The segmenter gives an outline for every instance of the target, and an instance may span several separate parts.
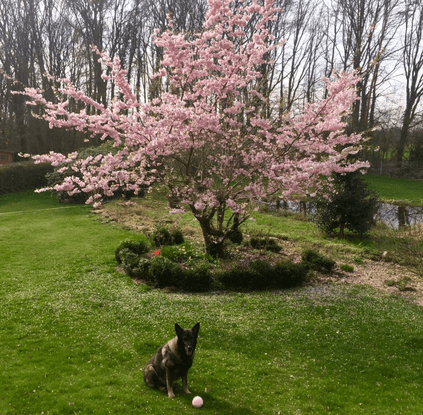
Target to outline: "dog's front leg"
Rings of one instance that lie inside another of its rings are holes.
[[[191,393],[188,388],[187,385],[187,372],[183,375],[182,376],[182,381],[183,389],[184,393],[189,394]]]
[[[170,373],[169,369],[166,369],[166,381],[167,387],[168,397],[173,398],[175,398],[175,395],[173,389],[173,385],[171,371]]]

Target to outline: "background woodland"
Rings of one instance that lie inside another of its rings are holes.
[[[260,69],[262,76],[260,90],[268,99],[260,110],[270,119],[322,97],[325,90],[321,78],[330,74],[332,70],[358,70],[362,78],[357,87],[360,99],[355,106],[349,123],[351,131],[371,134],[373,148],[380,147],[380,152],[369,151],[364,155],[378,170],[390,160],[400,167],[407,163],[420,166],[423,162],[423,116],[420,100],[423,93],[423,5],[420,1],[400,0],[338,0],[319,2],[315,0],[276,0],[275,5],[282,9],[276,21],[270,22],[268,28],[277,46]],[[76,87],[106,106],[116,95],[113,86],[101,77],[103,68],[92,45],[109,54],[110,58],[119,57],[127,72],[127,78],[142,101],[147,102],[160,95],[169,85],[150,76],[160,67],[163,51],[152,42],[153,29],[165,30],[167,24],[166,13],[172,13],[175,29],[189,34],[202,27],[207,7],[206,0],[5,0],[0,1],[0,149],[26,153],[44,153],[50,151],[68,152],[81,148],[85,139],[79,132],[50,129],[45,121],[34,117],[25,103],[25,97],[11,93],[27,86],[44,89],[47,97],[54,98],[50,80],[42,75],[48,73],[57,78],[68,78]],[[75,111],[81,110],[75,102]]]

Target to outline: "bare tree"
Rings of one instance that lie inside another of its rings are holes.
[[[353,69],[358,71],[362,78],[357,87],[360,99],[355,106],[352,118],[352,129],[360,131],[364,131],[371,127],[369,120],[374,120],[375,101],[378,95],[376,89],[381,84],[378,78],[384,65],[396,50],[393,44],[399,25],[399,21],[394,13],[398,2],[394,0],[334,0],[332,4],[333,28],[331,36],[336,43],[332,48],[332,52],[336,51],[337,57],[332,57],[332,65],[337,69]]]
[[[105,46],[105,33],[108,28],[107,15],[113,6],[113,0],[100,0],[96,1],[84,0],[66,0],[66,9],[72,13],[68,20],[69,24],[73,25],[75,33],[82,37],[86,52],[86,57],[88,61],[87,91],[95,100],[107,106],[107,93],[106,83],[102,78],[102,67],[98,60],[99,56],[92,48],[94,44],[100,51],[103,51]]]
[[[400,165],[404,156],[404,150],[406,145],[410,130],[415,126],[417,122],[421,123],[422,119],[417,115],[422,115],[418,110],[421,99],[423,95],[423,5],[420,1],[406,0],[404,6],[403,14],[404,18],[404,30],[402,54],[405,79],[405,108],[402,123],[400,138],[397,148],[397,161]]]
[[[279,97],[279,114],[289,111],[296,102],[312,99],[312,92],[317,77],[322,77],[318,69],[321,56],[320,42],[324,38],[318,20],[320,10],[316,1],[312,0],[297,2],[289,0],[282,0],[278,5],[282,10],[279,14],[272,32],[279,44],[284,38],[285,42],[276,49],[273,58],[275,62],[275,73],[272,78],[272,83],[269,90],[273,92],[277,86]]]
[[[207,0],[145,0],[144,12],[149,16],[147,29],[150,35],[155,28],[162,32],[167,28],[167,15],[172,16],[174,31],[183,32],[187,35],[201,29],[207,9]],[[150,49],[149,66],[152,72],[158,71],[162,60],[163,51],[152,42],[150,36],[149,49]],[[150,100],[159,97],[162,86],[159,79],[157,78],[148,82],[148,99]]]
[[[188,36],[202,27],[207,9],[207,0],[11,0],[0,0],[0,146],[26,152],[72,151],[82,144],[82,137],[67,135],[60,140],[55,139],[56,130],[49,130],[47,124],[32,117],[23,97],[12,95],[12,91],[25,85],[42,88],[52,95],[50,81],[42,76],[45,71],[56,77],[69,78],[75,85],[106,105],[117,93],[102,77],[102,69],[92,45],[114,57],[118,57],[127,71],[127,79],[134,86],[139,98],[146,101],[157,96],[162,88],[170,87],[159,80],[151,80],[150,76],[161,64],[162,51],[152,43],[151,38],[154,29],[164,30],[167,25],[167,14],[172,14],[174,29]],[[324,91],[319,83],[322,76],[328,76],[333,69],[357,69],[362,78],[359,88],[360,100],[355,106],[352,122],[353,129],[363,131],[378,123],[381,111],[377,104],[381,102],[387,86],[391,85],[394,70],[400,71],[404,78],[406,96],[397,156],[399,162],[403,159],[410,132],[421,119],[419,110],[423,93],[422,68],[422,2],[413,0],[303,0],[276,0],[276,5],[282,9],[268,27],[269,33],[274,37],[267,40],[277,45],[258,70],[263,74],[256,88],[268,99],[265,103],[257,99],[256,109],[269,118],[313,100]],[[69,106],[75,105],[75,112],[80,110],[71,99]]]
[[[2,113],[2,117],[9,128],[2,133],[8,136],[5,138],[13,149],[27,149],[26,123],[27,113],[24,96],[11,95],[11,91],[17,89],[22,85],[30,85],[30,70],[34,65],[34,55],[32,47],[33,45],[29,30],[31,17],[29,13],[29,8],[26,0],[15,1],[9,0],[2,0],[0,3],[0,37],[2,40],[2,49],[0,55],[1,62],[4,72],[13,78],[15,82],[3,78],[4,85],[6,89],[5,94],[4,109]]]

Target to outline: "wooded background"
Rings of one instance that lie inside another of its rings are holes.
[[[358,87],[359,100],[355,106],[349,125],[352,131],[365,132],[372,136],[372,145],[381,147],[379,152],[369,151],[362,155],[371,160],[374,168],[380,169],[380,163],[395,162],[396,167],[411,163],[422,171],[423,161],[423,115],[420,101],[423,93],[423,2],[415,0],[276,0],[274,4],[282,9],[269,28],[278,45],[260,70],[263,76],[258,87],[269,100],[260,110],[272,119],[287,111],[294,111],[324,94],[321,78],[330,75],[333,70],[358,70],[362,77]],[[140,100],[145,102],[159,95],[166,85],[150,78],[160,65],[162,52],[151,40],[154,29],[165,30],[167,26],[166,13],[172,13],[175,30],[190,34],[201,29],[207,7],[207,0],[0,0],[0,149],[26,153],[44,153],[50,151],[69,152],[82,147],[84,138],[79,132],[49,129],[47,123],[31,115],[32,108],[26,106],[24,97],[10,92],[30,86],[44,89],[47,99],[54,99],[51,83],[43,74],[48,73],[58,78],[68,78],[80,89],[105,105],[119,92],[101,77],[102,69],[92,45],[114,57],[119,57]],[[71,102],[76,112],[81,109]]]

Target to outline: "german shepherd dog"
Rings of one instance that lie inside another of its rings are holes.
[[[187,373],[193,362],[198,335],[201,323],[197,323],[192,329],[183,329],[177,324],[175,324],[176,337],[175,337],[164,345],[160,347],[154,356],[148,362],[144,372],[144,380],[147,386],[152,388],[159,389],[167,393],[170,398],[176,397],[173,390],[173,381],[182,378],[182,384],[184,393],[191,393],[187,386]]]

